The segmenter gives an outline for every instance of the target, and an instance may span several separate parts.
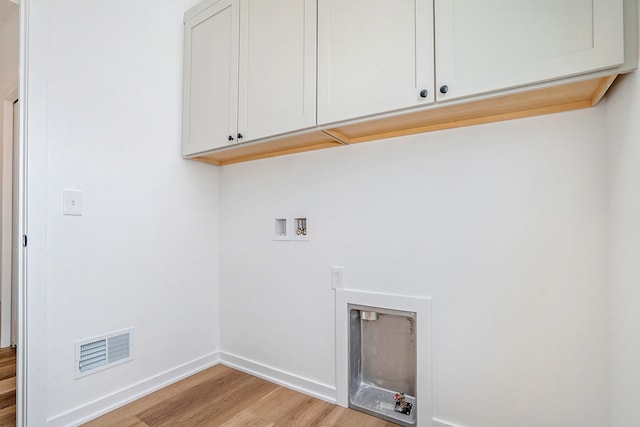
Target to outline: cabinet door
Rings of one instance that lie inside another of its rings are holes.
[[[318,123],[323,124],[396,110],[433,102],[433,1],[428,0],[318,0]],[[424,98],[419,95],[423,89],[428,92]]]
[[[451,99],[559,78],[617,66],[623,62],[622,0],[435,0],[436,76],[437,101]],[[442,94],[439,88],[445,84],[449,90]]]
[[[238,131],[243,137],[242,142],[316,126],[316,0],[241,0],[240,43],[239,112]]]
[[[239,38],[239,0],[221,0],[185,22],[184,90],[183,97],[183,154],[187,155],[214,149],[236,141],[237,113],[238,48]],[[229,141],[229,136],[233,136],[233,141]]]

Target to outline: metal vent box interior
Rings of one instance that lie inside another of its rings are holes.
[[[416,331],[416,313],[355,305],[349,304],[349,407],[407,427],[416,425],[416,380],[417,376]]]

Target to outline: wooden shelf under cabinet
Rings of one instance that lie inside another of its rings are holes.
[[[241,162],[374,140],[500,121],[592,107],[599,102],[618,75],[611,75],[603,77],[560,85],[449,105],[434,105],[430,108],[416,112],[410,112],[382,118],[367,119],[354,123],[321,130],[313,129],[307,133],[268,140],[264,142],[241,144],[193,157],[189,159],[219,165],[224,165]]]
[[[224,165],[277,156],[337,146],[342,144],[324,133],[317,130],[310,131],[312,132],[290,136],[286,136],[268,141],[234,145],[227,148],[189,158],[192,160],[218,165]]]

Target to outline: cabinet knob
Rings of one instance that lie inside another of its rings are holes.
[[[231,135],[228,136],[228,141],[233,141],[234,139],[235,138]]]
[[[442,94],[446,94],[448,91],[448,87],[447,85],[443,85],[440,87],[440,91]]]
[[[238,139],[242,139],[243,137],[244,136],[240,133],[238,133],[237,136]]]
[[[427,98],[428,94],[428,90],[424,89],[420,91],[420,97],[425,98]]]

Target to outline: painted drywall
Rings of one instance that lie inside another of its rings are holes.
[[[121,1],[67,0],[53,3],[42,0],[28,1],[30,33],[27,55],[30,62],[28,113],[30,196],[29,299],[29,385],[29,425],[55,425],[71,423],[88,408],[105,409],[99,402],[111,395],[160,377],[165,379],[184,365],[208,357],[218,349],[218,169],[180,159],[182,68],[182,14],[196,1]],[[74,341],[126,328],[134,327],[134,361],[78,380],[74,378]],[[62,196],[65,187],[84,191],[84,216],[63,216]],[[33,326],[46,324],[44,334]]]
[[[453,424],[468,427],[544,426],[601,427],[610,424],[606,268],[606,150],[602,112],[598,108],[580,111],[399,138],[229,166],[221,170],[220,250],[221,350],[329,386],[335,386],[334,295],[330,280],[330,265],[344,265],[346,288],[433,297],[434,415]],[[274,217],[308,216],[310,242],[272,241]]]
[[[77,408],[215,351],[218,347],[218,229],[221,249],[221,346],[226,352],[327,385],[334,385],[334,317],[329,265],[344,264],[347,287],[434,297],[434,375],[435,415],[462,426],[609,426],[606,260],[607,153],[602,108],[388,140],[225,167],[222,172],[220,223],[218,217],[217,168],[179,159],[181,30],[181,13],[195,2],[117,2],[28,0],[30,21],[29,130],[30,225],[29,268],[29,368],[31,425],[60,424]],[[135,361],[81,380],[73,380],[73,341],[130,326],[135,327]],[[273,242],[271,238],[274,217],[308,215],[311,237],[310,242]],[[634,171],[626,166],[611,170],[622,171],[611,195],[618,216],[636,202],[625,200]],[[85,191],[85,216],[62,217],[62,189],[68,186]],[[637,278],[625,263],[636,240],[622,235],[634,225],[630,218],[619,224],[620,276]],[[611,307],[636,294],[625,284]],[[637,102],[631,97],[610,107],[613,113]],[[614,394],[614,408],[623,408],[631,398]],[[620,366],[619,380],[634,369],[630,359]],[[630,327],[617,328],[625,346],[632,336]],[[622,153],[634,149],[629,137],[618,145]],[[635,314],[622,312],[622,322],[629,326]],[[638,91],[634,78],[620,85]]]
[[[640,425],[640,408],[637,403],[640,392],[640,336],[637,331],[640,324],[640,194],[638,187],[640,180],[640,87],[639,75],[635,73],[623,77],[608,95],[605,104],[607,132],[609,151],[610,259],[609,273],[611,324],[611,371],[612,427],[634,427]]]

